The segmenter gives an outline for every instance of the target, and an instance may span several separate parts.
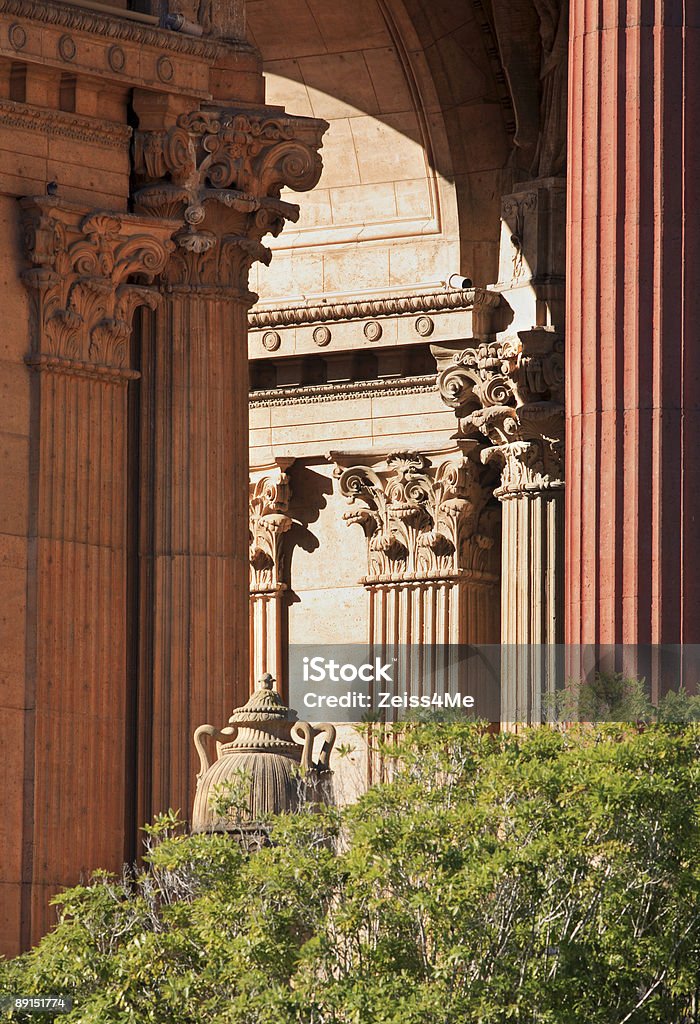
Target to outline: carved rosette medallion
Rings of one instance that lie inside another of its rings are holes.
[[[423,581],[467,577],[491,581],[489,553],[494,544],[493,538],[481,530],[489,516],[483,516],[489,492],[480,483],[481,472],[478,461],[459,453],[435,465],[422,453],[402,451],[388,454],[382,466],[357,465],[346,468],[336,465],[335,475],[339,480],[340,491],[355,507],[344,515],[347,524],[361,524],[367,538],[368,574],[363,583]]]
[[[483,462],[497,461],[502,467],[501,484],[494,493],[503,499],[525,493],[563,489],[563,442],[564,420],[563,391],[563,339],[548,328],[519,332],[518,340],[483,344],[459,351],[437,377],[442,399],[458,414],[461,436],[484,435],[492,444],[480,454]]]
[[[116,72],[121,72],[124,70],[126,62],[126,57],[123,49],[120,46],[114,45],[110,47],[108,54],[108,62],[111,69]]]
[[[70,62],[74,60],[77,51],[75,42],[69,34],[65,34],[59,39],[58,46],[58,51],[61,58],[67,62]]]
[[[315,344],[320,347],[324,347],[328,346],[331,340],[331,330],[324,325],[314,329],[312,337]]]
[[[371,320],[364,325],[363,332],[368,341],[372,342],[376,342],[382,337],[383,331],[382,325],[377,320]]]
[[[262,339],[262,344],[265,349],[269,351],[277,351],[281,346],[281,337],[279,333],[275,331],[268,331],[263,334]]]
[[[8,31],[8,36],[11,46],[16,50],[21,50],[26,46],[27,40],[27,35],[25,30],[20,24],[14,23],[10,27]]]
[[[250,545],[250,594],[270,594],[287,589],[284,581],[283,536],[292,525],[292,519],[287,515],[290,497],[290,488],[287,474],[279,467],[262,477],[251,481],[249,501]]]
[[[434,322],[430,316],[420,316],[415,322],[415,331],[422,337],[428,337],[433,333],[434,327]]]
[[[320,177],[322,165],[318,151],[327,122],[306,118],[275,116],[226,108],[208,108],[178,117],[176,125],[164,131],[137,131],[135,138],[135,170],[141,184],[136,196],[137,209],[149,215],[180,218],[184,226],[176,236],[177,250],[166,269],[165,282],[168,288],[219,289],[250,303],[256,298],[248,292],[248,274],[253,261],[269,262],[272,254],[260,241],[266,233],[279,234],[286,220],[298,220],[299,207],[279,199],[283,187],[303,192],[312,188]]]
[[[151,230],[138,218],[100,213],[87,214],[72,205],[51,197],[23,199],[26,251],[32,267],[23,272],[23,280],[33,296],[36,325],[34,350],[27,360],[34,368],[121,382],[139,375],[128,369],[128,349],[133,313],[140,304],[154,308],[158,301],[158,293],[148,285],[164,268],[174,245],[168,238],[172,225]],[[139,283],[133,283],[133,275],[138,275]]]

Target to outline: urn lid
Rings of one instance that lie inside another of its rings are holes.
[[[270,673],[265,673],[259,681],[256,689],[248,701],[244,706],[235,709],[229,719],[230,724],[259,721],[284,720],[295,721],[298,713],[285,705],[277,692],[273,687],[275,681]]]

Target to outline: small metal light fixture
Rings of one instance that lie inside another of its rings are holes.
[[[162,25],[165,29],[193,36],[201,37],[204,33],[203,27],[186,19],[182,14],[177,14],[171,13],[165,15],[162,21]]]
[[[459,289],[470,289],[474,287],[471,279],[460,274],[450,274],[447,282],[448,288]]]

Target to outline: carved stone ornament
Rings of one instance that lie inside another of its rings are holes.
[[[31,20],[36,25],[64,28],[72,32],[82,32],[111,40],[122,40],[139,46],[187,54],[199,59],[211,60],[217,57],[221,45],[214,40],[198,38],[188,34],[169,31],[125,17],[115,6],[106,3],[103,10],[96,3],[88,8],[58,0],[0,0],[0,14]],[[27,43],[27,34],[23,26],[15,23],[10,28],[8,33],[11,44],[15,49],[22,49]],[[223,0],[211,0],[221,7]],[[238,47],[245,45],[238,42]]]
[[[502,219],[512,227],[511,237],[512,253],[511,257],[512,263],[512,282],[516,283],[523,275],[525,269],[524,250],[525,218],[526,212],[534,210],[537,205],[537,193],[528,191],[523,197],[509,196],[502,201]]]
[[[238,831],[243,824],[254,825],[271,814],[297,811],[305,800],[320,802],[329,790],[320,783],[330,778],[330,758],[336,735],[334,726],[327,723],[314,726],[297,720],[297,712],[286,706],[274,688],[274,678],[268,672],[260,679],[258,687],[245,705],[234,710],[227,726],[220,730],[210,725],[202,725],[195,731],[194,741],[200,760],[191,831]],[[250,779],[247,805],[237,822],[234,816],[219,812],[211,803],[220,788],[240,778],[242,774]],[[205,737],[216,740],[217,758],[211,763],[204,742]],[[313,747],[316,736],[324,737],[318,761],[314,761]]]
[[[56,137],[122,151],[129,145],[132,133],[130,127],[105,121],[106,120],[61,111],[28,106],[6,99],[0,99],[0,127],[15,128],[41,136]]]
[[[334,474],[339,480],[340,491],[355,508],[344,516],[347,523],[361,525],[367,538],[368,554],[368,574],[363,583],[417,580],[449,579],[467,575],[478,576],[488,571],[488,555],[494,541],[479,531],[480,518],[488,497],[488,491],[481,485],[479,463],[459,452],[436,466],[422,453],[401,451],[388,454],[383,468],[359,464],[345,469],[338,465]]]
[[[133,313],[140,304],[155,308],[159,296],[147,283],[162,271],[175,245],[167,238],[174,225],[144,225],[142,219],[99,212],[87,214],[71,204],[48,196],[23,200],[26,251],[32,267],[23,272],[23,279],[33,296],[36,321],[34,350],[27,360],[34,367],[117,380],[138,376],[127,368],[129,342]],[[134,274],[142,283],[133,283]]]
[[[310,324],[369,319],[379,316],[386,317],[466,309],[488,310],[495,311],[502,303],[501,294],[483,289],[453,289],[439,292],[385,297],[314,305],[310,303],[274,309],[257,308],[249,314],[249,325],[252,329],[269,327],[273,328],[299,326]]]
[[[285,589],[283,557],[283,536],[292,525],[292,519],[286,514],[289,506],[290,490],[288,477],[281,467],[250,483],[249,515],[250,529],[250,593],[271,593]]]
[[[535,329],[519,333],[518,340],[478,345],[455,353],[451,364],[438,375],[439,390],[445,403],[455,410],[459,419],[461,435],[466,437],[478,432],[488,438],[494,447],[482,451],[481,458],[485,462],[495,459],[502,464],[502,481],[495,493],[500,497],[531,491],[563,488],[563,440],[564,418],[563,393],[563,338],[548,329]]]
[[[219,287],[247,295],[248,272],[254,260],[269,263],[271,252],[259,241],[266,233],[279,234],[286,220],[298,220],[299,208],[279,198],[283,187],[298,191],[310,190],[318,182],[323,165],[317,151],[327,124],[322,121],[225,108],[208,108],[180,116],[174,126],[166,130],[135,133],[135,172],[143,184],[136,196],[137,209],[151,215],[180,218],[184,225],[176,237],[179,249],[169,264],[165,282],[171,286]]]

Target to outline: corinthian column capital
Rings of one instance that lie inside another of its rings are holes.
[[[175,226],[126,215],[89,211],[49,196],[23,199],[25,252],[31,265],[22,276],[33,297],[36,317],[33,350],[27,361],[37,368],[124,381],[138,375],[127,368],[132,315],[139,305],[156,306],[159,294],[148,284],[163,270],[175,246],[169,238]]]
[[[501,484],[495,493],[500,497],[530,491],[561,488],[563,484],[563,338],[552,330],[539,328],[518,333],[517,339],[487,343],[450,352],[434,347],[440,368],[438,383],[442,400],[454,410],[459,419],[459,433],[464,437],[481,433],[493,446],[482,451],[483,462],[498,461],[502,468]]]
[[[561,489],[564,485],[563,443],[564,407],[555,403],[544,402],[516,407],[496,406],[475,412],[471,420],[492,442],[492,447],[485,448],[480,455],[484,463],[497,461],[501,467],[501,484],[494,492],[497,497],[503,498],[530,492]]]
[[[271,253],[260,241],[266,233],[279,234],[287,220],[298,220],[299,207],[280,198],[282,187],[301,192],[313,189],[320,177],[323,165],[318,152],[327,122],[309,118],[288,116],[275,110],[242,110],[226,107],[211,107],[178,116],[174,124],[158,130],[137,131],[135,136],[134,169],[141,186],[135,195],[136,208],[145,213],[181,220],[182,227],[175,237],[178,248],[166,271],[165,282],[172,287],[206,288],[213,287],[237,292],[250,301],[254,298],[247,292],[248,273],[253,261],[269,262]]]
[[[431,458],[419,452],[399,451],[391,453],[377,463],[347,465],[347,457],[339,453],[331,453],[340,490],[353,508],[344,515],[347,524],[361,524],[367,540],[368,574],[364,583],[450,579],[464,576],[489,579],[490,554],[494,541],[483,532],[482,516],[489,494],[481,482],[477,445],[467,443],[468,456],[458,450],[444,460]]]

